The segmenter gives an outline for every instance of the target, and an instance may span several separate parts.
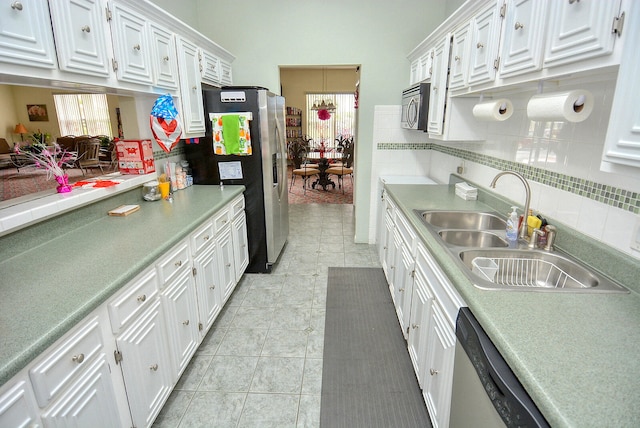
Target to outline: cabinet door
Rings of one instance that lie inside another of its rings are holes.
[[[132,323],[116,340],[117,348],[123,358],[120,363],[131,411],[134,426],[141,427],[149,426],[158,414],[169,395],[172,387],[170,358],[168,352],[168,344],[160,301],[156,299],[143,314]]]
[[[448,35],[442,41],[435,46],[432,67],[432,72],[431,91],[429,100],[428,117],[428,133],[434,135],[441,135],[443,130],[445,102],[446,102],[449,52],[450,44]]]
[[[637,99],[640,95],[640,80],[638,76],[640,72],[640,57],[636,52],[640,42],[640,25],[628,26],[622,58],[625,58],[620,65],[606,137],[601,170],[632,175],[636,175],[638,170],[630,167],[640,168],[640,111],[637,107]],[[640,22],[640,7],[633,6],[628,18],[629,22]]]
[[[235,276],[235,283],[239,282],[249,262],[246,216],[244,212],[243,212],[235,218],[232,224],[234,256]]]
[[[419,59],[419,71],[420,81],[427,80],[431,78],[432,67],[432,63],[433,59],[432,50],[422,55]]]
[[[410,85],[412,85],[420,81],[420,68],[419,59],[415,59],[410,65]]]
[[[202,253],[197,256],[194,261],[195,271],[195,279],[197,291],[197,299],[199,318],[199,329],[203,337],[207,332],[220,312],[222,307],[222,289],[219,285],[217,272],[218,264],[217,250],[215,245],[209,247]]]
[[[231,230],[230,226],[221,231],[216,238],[216,244],[218,252],[218,263],[219,263],[217,271],[219,276],[219,284],[221,284],[223,292],[223,302],[225,302],[230,296],[236,286],[235,275],[233,245],[231,237]]]
[[[413,257],[410,250],[404,242],[400,242],[396,249],[394,296],[394,301],[398,318],[403,334],[406,340],[408,333],[407,331],[409,323],[410,308],[410,302],[413,285]]]
[[[599,1],[595,0],[584,0],[580,1],[554,1],[550,2],[551,11],[544,57],[544,65],[549,68],[577,61],[609,54],[613,51],[616,33],[612,32],[612,25],[619,12],[620,6],[620,0]]]
[[[0,62],[3,62],[41,68],[52,69],[57,68],[56,54],[47,0],[16,1],[12,0],[0,0]]]
[[[467,75],[469,64],[469,42],[470,24],[468,23],[455,31],[452,36],[450,73],[449,82],[449,89],[453,90],[465,87],[467,82]]]
[[[218,86],[220,85],[221,77],[221,71],[220,60],[214,55],[207,51],[201,50],[202,56],[202,82],[207,83],[211,85]]]
[[[111,373],[106,354],[100,354],[99,358],[86,369],[81,376],[60,399],[55,402],[42,416],[43,424],[48,427],[67,427],[71,426],[84,427],[110,427],[117,428],[121,426],[113,387],[110,379]]]
[[[424,388],[425,369],[426,359],[426,342],[431,305],[433,300],[433,295],[430,294],[426,283],[426,279],[420,267],[416,267],[411,303],[410,320],[407,340],[409,353],[419,385]]]
[[[177,58],[175,40],[175,35],[168,30],[154,23],[149,24],[152,49],[152,60],[154,81],[154,85],[166,89],[176,91],[178,88],[178,79]]]
[[[198,325],[198,313],[196,301],[196,290],[190,269],[186,270],[162,291],[161,298],[166,314],[167,328],[172,345],[172,351],[174,367],[173,376],[173,382],[177,380],[186,367],[198,346],[200,340]]]
[[[143,84],[152,84],[153,80],[151,60],[151,44],[149,40],[146,19],[145,17],[130,10],[117,3],[113,3],[112,21],[112,35],[117,66],[116,75],[119,80]]]
[[[56,46],[60,69],[71,72],[96,76],[108,77],[111,72],[112,49],[108,24],[106,19],[104,6],[102,2],[97,0],[63,0],[50,3],[52,21],[56,42]]]
[[[182,38],[178,38],[178,44],[177,48],[181,103],[182,109],[183,130],[185,134],[193,136],[204,135],[205,129],[205,123],[203,102],[200,79],[200,62],[198,54],[198,48],[190,42]]]
[[[221,60],[220,62],[222,75],[221,76],[221,83],[223,86],[226,85],[232,85],[233,81],[232,76],[232,71],[231,64],[225,61]]]
[[[0,395],[0,427],[16,427],[23,428],[40,426],[37,408],[29,382],[24,380],[19,380]],[[5,389],[9,384],[5,384]]]
[[[498,55],[501,18],[499,8],[496,3],[491,3],[491,5],[473,18],[471,22],[469,71],[468,80],[469,85],[476,85],[482,83],[494,81],[496,72],[495,63]]]
[[[434,301],[431,306],[430,317],[427,335],[427,356],[425,366],[426,371],[423,392],[426,404],[434,427],[448,427],[453,377],[453,369],[455,354],[455,333],[452,326],[446,321],[444,314],[438,303]]]
[[[503,27],[503,37],[500,62],[500,74],[502,78],[542,69],[542,56],[548,7],[546,0],[509,0],[506,7],[506,15]]]

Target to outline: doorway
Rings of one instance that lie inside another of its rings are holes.
[[[294,166],[294,153],[302,143],[310,157],[331,159],[332,164],[342,161],[345,140],[353,147],[351,159],[355,158],[357,147],[357,107],[359,91],[360,73],[360,65],[310,65],[308,66],[280,66],[281,94],[285,97],[287,109],[286,137],[288,147],[294,149],[289,151],[289,172],[288,179],[291,180]],[[354,182],[357,172],[354,168],[353,173],[341,177],[330,175],[331,181],[337,186],[311,186],[317,178],[309,178],[307,190],[303,188],[303,180],[297,178],[289,194],[290,203],[352,204],[354,199]]]

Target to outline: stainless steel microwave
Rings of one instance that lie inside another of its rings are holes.
[[[427,123],[430,87],[430,83],[419,83],[410,87],[402,92],[402,102],[401,125],[403,128],[427,131]]]

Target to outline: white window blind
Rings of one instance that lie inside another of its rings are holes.
[[[59,95],[54,95],[54,99],[60,130],[61,136],[72,135],[105,135],[109,137],[113,137],[108,110],[106,95],[102,94],[61,94]]]
[[[307,93],[306,98],[307,128],[307,136],[313,140],[315,148],[319,147],[324,141],[325,148],[330,149],[335,148],[336,144],[335,139],[339,136],[353,136],[355,129],[355,98],[353,93],[339,93],[329,94]],[[316,102],[319,105],[323,100],[327,103],[332,102],[336,108],[334,112],[330,112],[331,117],[327,120],[320,120],[316,111],[310,109]]]

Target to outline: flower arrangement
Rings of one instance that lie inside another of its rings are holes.
[[[29,148],[25,147],[22,151],[17,145],[14,149],[15,153],[25,157],[33,162],[37,168],[44,168],[47,172],[47,179],[54,177],[62,177],[66,175],[64,169],[66,167],[72,167],[74,162],[78,158],[75,153],[62,150],[58,144],[54,143],[53,148],[40,145],[32,145],[38,146],[35,151],[33,147]]]
[[[322,109],[317,111],[317,115],[319,120],[327,120],[331,118],[331,115],[328,110],[324,109]]]

